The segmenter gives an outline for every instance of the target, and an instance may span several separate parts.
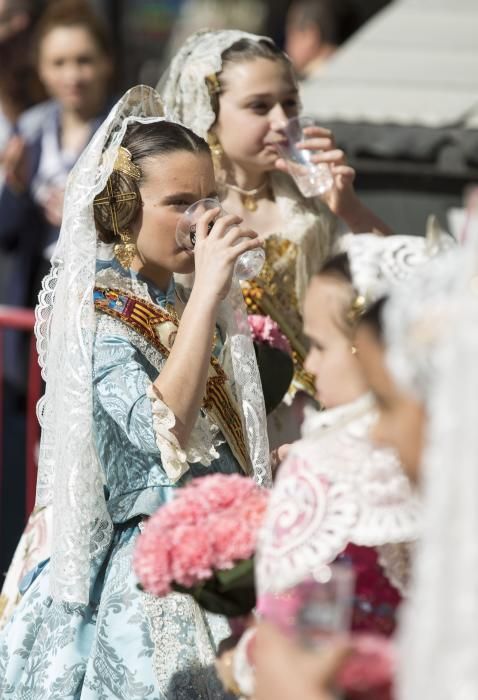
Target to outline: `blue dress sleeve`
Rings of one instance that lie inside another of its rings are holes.
[[[142,452],[160,456],[160,451],[157,445],[153,426],[152,403],[147,394],[147,389],[157,376],[157,372],[128,340],[120,336],[108,335],[100,335],[95,339],[94,356],[94,393],[102,408],[125,434],[132,445]]]

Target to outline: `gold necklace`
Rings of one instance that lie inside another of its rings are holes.
[[[268,178],[259,187],[249,190],[245,190],[234,184],[226,183],[226,187],[236,192],[241,195],[241,200],[245,208],[249,211],[256,211],[258,206],[256,198],[259,193],[263,191],[268,184]]]

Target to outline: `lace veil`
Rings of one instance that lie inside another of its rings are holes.
[[[385,237],[374,234],[345,234],[338,239],[334,252],[347,252],[353,284],[358,294],[364,298],[365,306],[369,305],[408,279],[415,270],[438,254],[454,246],[454,239],[449,235],[436,231],[433,227],[429,227],[426,236],[395,235]]]
[[[93,210],[93,198],[104,189],[128,124],[132,121],[149,122],[166,118],[158,93],[147,86],[137,86],[128,91],[119,101],[95,135],[73,169],[67,183],[61,233],[52,261],[51,271],[44,280],[36,313],[36,331],[39,359],[47,389],[37,408],[42,429],[37,486],[37,506],[51,505],[53,510],[52,547],[50,585],[53,598],[71,603],[88,603],[91,564],[103,556],[111,540],[112,525],[106,506],[103,477],[94,444],[92,380],[92,356],[95,328],[93,298],[96,258],[109,255],[97,241]],[[259,445],[254,442],[261,431],[257,424],[266,420],[260,384],[252,389],[243,377],[260,381],[250,336],[241,335],[236,320],[235,327],[238,337],[230,344],[236,349],[235,370],[238,364],[237,353],[242,352],[240,373],[232,379],[235,384],[245,381],[245,387],[240,398],[246,415],[245,430],[249,442],[255,445],[252,455],[258,481],[267,483],[270,474],[267,441]]]
[[[395,292],[386,307],[385,322],[389,365],[397,381],[420,398],[426,406],[428,418],[427,433],[421,475],[424,502],[422,538],[417,548],[409,603],[404,610],[401,635],[401,668],[399,676],[399,696],[401,700],[423,698],[467,700],[478,697],[478,551],[476,544],[478,524],[478,237],[473,237],[464,248],[449,252],[435,261],[404,288]]]
[[[255,42],[264,41],[273,43],[269,37],[256,35],[237,30],[222,30],[214,31],[204,30],[191,35],[172,60],[170,66],[160,79],[157,87],[168,110],[175,119],[185,124],[196,133],[206,139],[209,131],[216,119],[211,102],[211,97],[205,78],[219,73],[222,69],[222,53],[241,39],[249,39]]]

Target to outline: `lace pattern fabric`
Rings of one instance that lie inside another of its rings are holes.
[[[367,436],[376,416],[371,397],[366,396],[350,405],[309,416],[305,425],[303,439],[294,446],[280,470],[271,498],[264,526],[259,537],[257,576],[259,592],[281,592],[301,581],[335,559],[345,548],[348,543],[372,547],[414,541],[419,533],[419,503],[412,491],[395,453],[391,450],[374,447]]]
[[[372,234],[345,234],[338,239],[336,246],[336,252],[346,252],[349,259],[354,286],[358,294],[363,296],[368,305],[390,291],[393,287],[402,283],[412,275],[422,266],[439,254],[454,247],[454,240],[448,235],[444,234],[436,235],[432,229],[426,237],[417,236],[397,235],[385,237]]]
[[[421,466],[421,489],[423,493],[423,532],[416,549],[409,602],[404,611],[400,639],[401,659],[398,686],[400,700],[411,700],[428,697],[440,700],[478,697],[478,629],[476,622],[478,615],[478,556],[475,539],[478,522],[476,503],[478,491],[477,373],[478,339],[478,310],[476,289],[478,240],[474,237],[464,247],[434,262],[422,276],[406,287],[395,292],[385,310],[385,322],[389,366],[396,380],[420,399],[426,406],[428,419],[425,448]]]
[[[53,511],[51,575],[51,591],[54,598],[76,603],[86,603],[88,599],[90,563],[105,552],[111,538],[112,526],[107,511],[103,491],[103,478],[93,443],[92,426],[92,352],[95,329],[95,316],[92,299],[95,281],[96,235],[93,213],[93,198],[104,188],[129,120],[147,121],[162,119],[164,111],[157,93],[142,85],[127,92],[99,129],[71,172],[67,183],[61,233],[52,261],[52,271],[44,281],[36,314],[36,332],[39,358],[46,384],[45,396],[39,410],[42,427],[37,490],[37,505],[52,505]]]
[[[205,30],[196,33],[187,40],[172,61],[170,66],[159,82],[157,87],[168,109],[175,120],[185,124],[196,133],[206,139],[209,131],[216,118],[212,106],[206,78],[222,71],[222,54],[240,39],[249,39],[255,42],[262,40],[271,43],[271,38],[259,36],[236,30],[227,30],[213,31]]]
[[[182,449],[173,431],[176,421],[175,416],[165,403],[159,399],[151,385],[146,392],[152,402],[153,424],[155,432],[157,445],[161,451],[163,466],[168,476],[173,483],[179,480],[189,469],[189,463],[199,462],[205,467],[209,466],[212,462],[220,456],[214,445],[213,434],[218,432],[217,426],[211,425],[206,416],[200,414],[191,433],[186,449]]]
[[[232,369],[233,389],[242,411],[241,415],[244,433],[253,470],[253,479],[260,485],[268,488],[272,486],[272,474],[271,470],[265,406],[262,387],[244,302],[240,287],[233,283],[227,298],[222,304],[218,314],[218,323],[222,325],[225,331],[226,340],[225,347],[230,355],[230,365]]]
[[[66,189],[62,229],[52,262],[52,271],[44,281],[36,314],[36,334],[41,366],[46,383],[45,396],[38,408],[42,426],[37,495],[37,505],[53,505],[52,552],[50,579],[52,596],[56,599],[74,603],[86,603],[88,599],[89,575],[92,562],[104,555],[112,536],[112,524],[106,506],[103,487],[104,479],[94,446],[92,417],[92,359],[96,322],[93,300],[96,267],[97,241],[93,211],[93,199],[105,186],[127,127],[132,121],[149,122],[164,119],[164,110],[158,94],[147,86],[138,86],[128,91],[115,107],[97,132],[71,172]],[[264,409],[259,383],[255,388],[246,382],[248,416],[253,416],[255,424],[261,422],[259,412]],[[257,473],[259,480],[265,483],[269,473],[267,440],[263,445],[254,447],[261,460]],[[249,430],[246,419],[246,434],[253,440],[257,434],[257,425]],[[249,366],[248,381],[259,373]],[[234,356],[233,342],[231,337],[231,349]],[[243,340],[241,351],[246,349]]]

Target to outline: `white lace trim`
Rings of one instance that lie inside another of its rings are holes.
[[[454,241],[449,235],[443,234],[436,238],[407,235],[380,236],[373,234],[354,234],[350,233],[342,236],[338,239],[336,246],[336,252],[346,252],[350,263],[350,268],[355,289],[370,304],[407,279],[439,252],[453,247]]]
[[[175,119],[186,125],[205,139],[216,118],[212,108],[210,96],[205,77],[219,73],[222,69],[222,54],[240,39],[249,39],[255,42],[262,40],[271,43],[270,37],[263,37],[237,30],[223,30],[215,31],[203,30],[191,36],[174,57],[168,69],[158,82],[158,88],[166,106]]]
[[[349,543],[367,546],[376,546],[414,541],[419,533],[419,502],[402,470],[395,453],[391,450],[373,447],[368,436],[375,419],[375,412],[371,406],[371,399],[368,395],[355,402],[308,418],[304,439],[295,444],[280,470],[269,504],[268,513],[259,540],[257,567],[259,593],[268,591],[279,592],[293,585],[336,558]]]
[[[152,403],[152,410],[153,424],[157,445],[161,452],[162,465],[167,475],[173,483],[179,480],[189,468],[189,463],[199,462],[205,467],[210,466],[211,462],[220,456],[214,445],[213,436],[218,430],[216,426],[212,426],[206,418],[200,414],[190,435],[185,450],[181,447],[173,431],[176,423],[176,417],[166,404],[160,399],[151,384],[147,389],[147,395]]]
[[[93,389],[92,361],[96,322],[93,301],[97,241],[93,210],[93,199],[105,186],[129,121],[151,122],[163,119],[163,109],[157,93],[146,86],[137,86],[125,94],[96,133],[70,173],[66,188],[61,234],[54,255],[52,273],[45,279],[36,314],[36,333],[46,386],[45,396],[39,406],[42,428],[37,487],[37,505],[53,505],[52,550],[49,581],[53,599],[74,603],[88,603],[91,568],[94,561],[103,557],[111,542],[112,524],[106,507],[103,475],[96,452],[92,419]]]
[[[419,396],[427,411],[426,447],[422,455],[420,479],[423,496],[423,526],[414,561],[409,603],[404,607],[400,632],[400,665],[397,683],[399,700],[430,698],[434,700],[473,700],[478,697],[478,550],[476,544],[478,525],[477,497],[478,493],[478,401],[478,308],[477,299],[478,259],[478,208],[473,218],[473,211],[469,211],[468,238],[463,248],[443,256],[406,287],[396,292],[385,309],[385,326],[390,366],[397,381]]]

